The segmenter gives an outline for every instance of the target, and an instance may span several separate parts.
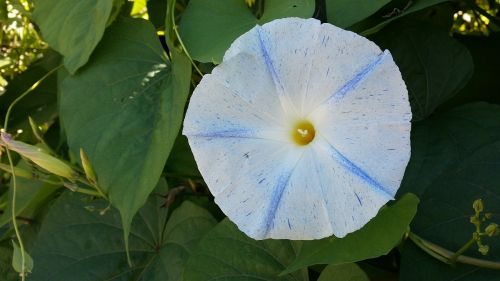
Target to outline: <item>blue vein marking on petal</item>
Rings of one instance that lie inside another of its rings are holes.
[[[279,78],[275,67],[271,59],[268,51],[266,47],[266,44],[264,36],[262,31],[262,27],[258,26],[256,30],[257,32],[259,43],[260,49],[265,62],[273,81],[277,89],[279,94],[281,94],[284,92],[284,88]]]
[[[271,198],[270,205],[265,216],[264,223],[264,236],[265,238],[273,226],[274,219],[278,208],[280,204],[284,191],[289,182],[292,175],[297,165],[300,161],[302,157],[302,154],[293,167],[289,171],[285,172],[278,178],[277,183],[273,191]],[[290,222],[289,225],[291,228]]]
[[[355,191],[354,193],[360,205],[361,206],[362,206],[362,202],[359,196]]]
[[[384,186],[374,179],[359,167],[352,162],[334,147],[329,143],[327,142],[333,158],[346,169],[363,180],[364,181],[371,186],[375,188],[375,190],[381,193],[386,197],[390,198],[391,200],[394,199],[393,196]]]
[[[267,235],[272,226],[275,215],[285,189],[288,184],[293,171],[293,169],[283,174],[279,177],[271,198],[270,205],[265,216],[264,223],[265,226],[264,231],[264,236],[268,236]]]
[[[351,79],[347,82],[338,90],[325,101],[328,101],[332,100],[337,101],[341,99],[349,92],[354,89],[375,69],[381,64],[384,59],[390,54],[388,50],[386,50],[378,56],[374,61],[367,65],[363,68]]]

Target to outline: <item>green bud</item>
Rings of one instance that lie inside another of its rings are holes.
[[[478,249],[479,252],[483,255],[487,255],[489,251],[490,247],[487,245],[480,245]]]
[[[80,156],[82,165],[87,178],[91,184],[96,184],[96,177],[94,171],[91,166],[88,158],[83,149],[80,149]]]
[[[28,159],[40,167],[44,169],[53,174],[72,180],[77,177],[77,173],[67,164],[61,160],[49,154],[41,148],[18,141],[13,140],[11,136],[3,132],[1,134],[1,139],[4,146],[8,149],[16,152]]]
[[[477,214],[478,213],[479,213],[483,211],[484,207],[482,200],[483,199],[478,199],[473,202],[473,208]]]
[[[491,219],[493,215],[492,213],[485,213],[484,215],[485,219]]]
[[[42,141],[42,136],[41,138],[42,133],[38,125],[39,124],[36,124],[35,120],[30,117],[28,118],[30,126],[34,135],[38,140]]]
[[[490,223],[485,229],[485,233],[489,236],[491,237],[499,235],[500,232],[499,225],[495,223]]]
[[[481,239],[480,234],[476,232],[475,231],[472,235],[474,240],[476,241],[480,241]]]
[[[249,7],[251,7],[255,4],[256,0],[245,0],[246,5]]]
[[[471,216],[470,218],[470,222],[475,225],[481,224],[480,223],[480,222],[477,216]]]

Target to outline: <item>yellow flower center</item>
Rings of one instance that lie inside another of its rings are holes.
[[[293,141],[297,144],[300,145],[306,145],[310,143],[314,139],[315,135],[315,131],[314,127],[309,121],[305,120],[302,120],[297,122],[293,128],[291,133]]]

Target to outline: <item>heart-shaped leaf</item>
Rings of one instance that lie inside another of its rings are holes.
[[[75,155],[79,155],[80,148],[86,153],[97,176],[98,184],[109,196],[111,203],[120,211],[126,234],[134,215],[144,203],[158,181],[170,151],[178,134],[189,89],[191,72],[189,60],[183,56],[174,56],[172,64],[168,61],[153,26],[144,20],[123,18],[117,20],[108,30],[105,37],[96,50],[90,62],[76,75],[63,77],[60,86],[60,111],[62,122],[66,131],[69,146]]]
[[[73,74],[82,66],[86,64],[93,51],[103,36],[107,23],[112,11],[114,0],[87,0],[83,1],[65,0],[34,0],[35,8],[33,15],[33,19],[41,29],[44,40],[48,42],[51,47],[56,50],[64,56],[64,64],[68,71]]]
[[[119,213],[114,209],[101,213],[107,206],[103,200],[89,201],[86,197],[68,192],[64,193],[52,206],[42,226],[33,251],[35,266],[30,280],[48,280],[52,281],[63,280],[81,281],[86,280],[138,280],[159,281],[180,280],[185,262],[202,236],[217,223],[212,216],[205,210],[187,201],[174,211],[167,222],[168,210],[164,207],[165,199],[158,195],[166,192],[166,183],[161,181],[156,190],[134,220],[129,241],[130,251],[133,266],[129,267],[127,262]]]

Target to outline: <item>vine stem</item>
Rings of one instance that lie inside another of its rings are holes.
[[[54,68],[47,73],[24,92],[13,101],[9,106],[7,110],[4,122],[4,129],[6,133],[7,131],[8,126],[8,122],[12,110],[15,105],[28,94],[38,87],[39,84],[41,83],[52,74],[60,68],[62,67],[62,64]]]
[[[14,167],[10,151],[6,148],[6,153],[8,158],[9,164],[12,170],[12,181],[13,185],[11,211],[11,217],[16,237],[18,241],[21,253],[21,280],[24,281],[26,276],[26,267],[25,269],[26,259],[24,245],[20,233],[17,222],[16,215],[16,199],[17,185]]]
[[[452,263],[456,262],[457,258],[460,256],[468,249],[474,244],[475,240],[474,238],[471,238],[468,242],[461,247],[458,251],[456,251],[450,259],[450,260]]]
[[[97,184],[98,183],[93,184],[86,180],[82,178],[79,178],[76,180],[86,185],[93,187],[97,192],[98,193],[96,193],[92,191],[88,191],[88,192],[92,192],[92,194],[90,193],[85,193],[87,194],[99,197],[101,197],[106,200],[109,200],[105,193],[103,191]],[[78,188],[80,189],[76,191],[83,190],[83,188]]]
[[[19,246],[21,253],[21,280],[25,281],[26,275],[26,256],[24,246],[17,222],[16,215],[16,206],[17,184],[14,166],[12,158],[10,151],[6,148],[6,152],[11,170],[12,176],[12,193],[11,216],[12,222],[15,233]],[[47,78],[56,71],[63,65],[61,64],[51,70],[47,73],[19,96],[10,104],[7,110],[4,122],[4,128],[5,132],[7,132],[10,115],[13,108],[18,102],[35,89]]]
[[[172,23],[172,28],[184,52],[190,61],[197,73],[202,77],[204,75],[195,63],[184,44],[182,39],[177,29],[177,26],[175,22],[175,5],[176,3],[175,2],[173,6],[172,4],[172,12],[171,10],[172,16],[172,20],[171,25]],[[176,0],[173,1],[177,2]]]
[[[487,260],[480,259],[462,255],[460,254],[454,257],[460,250],[455,253],[440,246],[428,241],[424,239],[412,232],[408,232],[408,237],[420,248],[435,258],[445,263],[452,265],[456,262],[475,266],[489,269],[500,270],[500,262],[496,262]]]

